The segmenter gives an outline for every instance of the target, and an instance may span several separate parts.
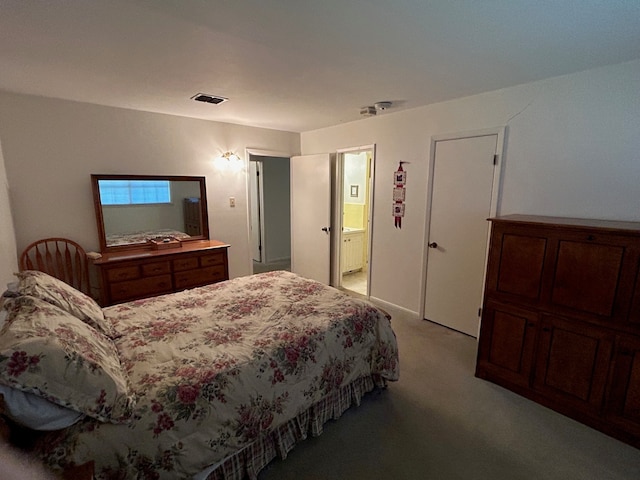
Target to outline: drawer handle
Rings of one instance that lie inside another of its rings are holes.
[[[588,235],[587,238],[588,241],[593,241],[595,240],[595,236],[593,235]]]

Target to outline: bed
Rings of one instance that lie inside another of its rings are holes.
[[[350,297],[334,288],[282,271],[243,277],[203,287],[100,309],[91,299],[41,272],[22,272],[18,287],[4,295],[5,326],[0,327],[0,386],[42,400],[79,418],[40,434],[33,451],[54,470],[94,461],[96,479],[174,479],[178,478],[215,479],[254,478],[276,455],[284,459],[296,442],[321,433],[324,422],[337,417],[371,391],[399,378],[398,348],[388,315],[368,302]]]

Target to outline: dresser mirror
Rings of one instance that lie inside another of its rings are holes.
[[[91,179],[101,251],[105,252],[135,248],[143,249],[150,248],[150,241],[182,242],[209,239],[205,178],[196,176],[119,175],[102,175],[92,174]]]

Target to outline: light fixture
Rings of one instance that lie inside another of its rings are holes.
[[[242,161],[238,155],[230,151],[228,151],[215,158],[214,162],[216,166],[219,170],[236,171],[240,171],[243,167]]]
[[[375,109],[379,111],[383,111],[391,107],[392,106],[392,102],[388,101],[381,101],[374,104]]]
[[[236,162],[240,161],[240,160],[239,156],[232,152],[228,151],[221,155],[221,159],[222,158],[230,162]]]

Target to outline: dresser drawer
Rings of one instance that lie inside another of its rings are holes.
[[[194,256],[195,257],[189,257],[177,259],[172,261],[173,269],[175,272],[199,268],[198,267],[198,258]]]
[[[225,265],[219,265],[217,266],[209,267],[191,271],[176,273],[174,274],[175,286],[176,289],[182,289],[204,285],[221,281],[227,279]]]
[[[141,265],[143,276],[147,277],[148,276],[152,276],[166,274],[170,274],[171,272],[170,264],[167,260],[166,262],[161,262],[145,264]]]
[[[203,267],[218,265],[224,265],[225,261],[225,256],[224,252],[217,252],[209,254],[200,256],[200,265]]]
[[[112,302],[117,302],[172,292],[172,280],[170,274],[138,279],[113,283],[109,285],[110,295]]]
[[[109,282],[116,282],[140,278],[140,265],[133,265],[135,266],[130,266],[114,268],[108,269],[106,273]]]

